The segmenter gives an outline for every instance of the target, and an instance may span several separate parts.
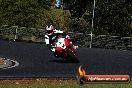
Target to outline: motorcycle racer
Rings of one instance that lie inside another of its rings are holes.
[[[66,34],[68,33],[58,30],[56,30],[52,24],[48,24],[46,28],[47,33],[46,33],[45,37],[45,41],[48,48],[52,51],[54,56],[58,58],[59,58],[60,54],[59,56],[59,52],[55,51],[55,48],[54,48],[56,41],[60,35],[62,36],[66,36],[66,38],[70,39],[70,37]],[[74,46],[73,44],[73,48],[76,49],[78,48],[78,46]],[[71,42],[70,42],[71,44],[73,43]]]

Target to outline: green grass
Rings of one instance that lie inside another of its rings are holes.
[[[88,84],[80,85],[76,83],[65,83],[61,82],[63,83],[48,84],[0,84],[0,88],[132,88],[132,83],[126,84]]]

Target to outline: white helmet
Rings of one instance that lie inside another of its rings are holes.
[[[52,35],[54,31],[54,29],[53,25],[48,25],[46,28],[47,33],[48,35]]]

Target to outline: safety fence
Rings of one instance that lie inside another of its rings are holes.
[[[118,36],[102,35],[97,36],[93,35],[92,37],[92,41],[91,38],[90,34],[82,33],[68,32],[69,36],[71,37],[71,41],[76,45],[79,45],[79,47],[90,47],[90,43],[93,49],[94,48],[101,48],[110,49],[127,50],[131,50],[132,52],[132,37],[122,37]],[[29,42],[42,43],[46,42],[44,40],[44,36],[46,32],[45,33],[45,28],[30,28],[14,26],[3,25],[1,26],[0,27],[0,39],[12,41],[24,41]]]
[[[30,28],[22,27],[14,26],[2,25],[4,26],[0,26],[0,38],[5,40],[16,41],[22,41],[23,39],[23,41],[38,42],[44,42],[45,29],[44,31],[44,29],[34,28]]]

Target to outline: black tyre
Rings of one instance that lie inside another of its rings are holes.
[[[70,61],[79,62],[75,54],[73,54],[75,53],[69,50],[65,51],[66,55],[67,54],[65,59]]]
[[[60,56],[59,52],[54,52],[53,55],[57,58],[61,57]]]

